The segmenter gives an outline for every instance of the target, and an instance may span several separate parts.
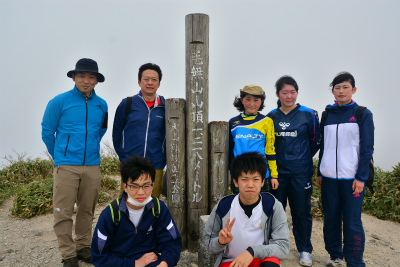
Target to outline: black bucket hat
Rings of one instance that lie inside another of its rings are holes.
[[[75,70],[72,70],[67,73],[67,76],[71,78],[72,78],[72,74],[76,72],[88,72],[97,73],[98,78],[98,82],[104,82],[105,78],[102,74],[98,72],[98,67],[97,62],[91,59],[87,58],[82,58],[84,59],[80,59],[76,64]]]

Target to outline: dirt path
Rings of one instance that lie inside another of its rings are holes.
[[[62,266],[60,255],[58,251],[56,238],[52,228],[53,219],[52,214],[36,217],[29,219],[20,219],[11,216],[9,210],[12,206],[12,199],[8,199],[0,208],[0,266]],[[380,220],[368,215],[364,214],[362,218],[366,235],[366,243],[365,247],[364,260],[368,266],[385,266],[396,267],[400,266],[400,224],[387,221]],[[325,266],[324,264],[328,256],[324,248],[322,229],[322,222],[314,219],[313,226],[312,241],[314,248],[313,257],[314,267]],[[294,239],[291,233],[290,240],[292,246],[288,258],[282,262],[282,266],[300,266],[298,263],[298,253],[294,246]],[[197,263],[197,254],[183,252],[179,266],[195,267]],[[102,204],[97,207],[93,227],[94,228],[100,213],[107,204]],[[80,262],[80,266],[94,266]]]

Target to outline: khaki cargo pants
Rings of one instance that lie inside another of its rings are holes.
[[[53,205],[54,223],[53,227],[58,240],[59,248],[62,255],[62,259],[68,259],[76,256],[76,250],[91,246],[92,232],[92,223],[95,209],[98,199],[100,189],[101,175],[99,165],[88,166],[60,165],[54,168],[53,177],[54,177],[53,198]],[[73,223],[72,217],[75,203],[76,201],[78,208],[76,216],[75,229],[75,242],[72,235]]]

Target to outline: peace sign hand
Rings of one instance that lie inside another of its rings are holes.
[[[232,222],[230,222],[230,217],[229,217],[224,228],[219,232],[219,235],[218,240],[221,245],[227,244],[231,242],[233,239],[231,232],[233,226],[236,218],[233,218]]]

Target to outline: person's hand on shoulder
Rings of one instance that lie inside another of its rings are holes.
[[[219,235],[218,240],[221,245],[224,245],[230,243],[233,239],[233,235],[232,237],[231,231],[235,221],[235,217],[230,223],[230,217],[229,217],[224,228],[219,232]]]
[[[151,252],[143,255],[142,257],[135,261],[135,267],[144,267],[151,263],[156,261],[158,259],[157,255],[153,252]]]
[[[233,262],[231,263],[229,267],[245,267],[249,266],[252,261],[254,258],[246,249],[244,252],[237,256]]]

